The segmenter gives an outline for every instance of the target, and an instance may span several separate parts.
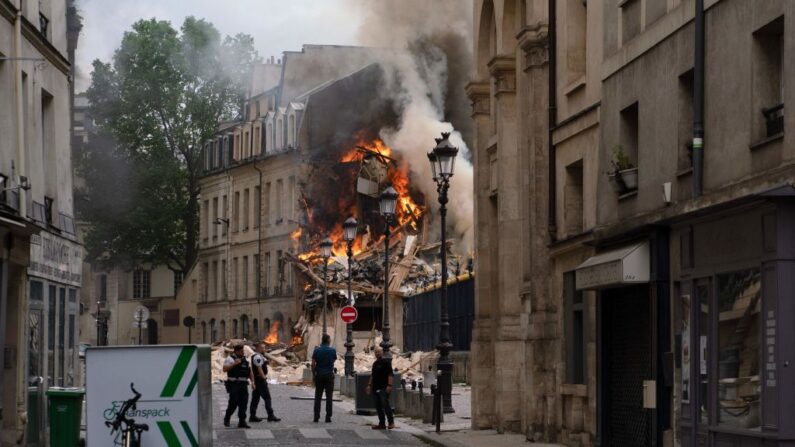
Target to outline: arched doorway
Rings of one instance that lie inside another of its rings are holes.
[[[260,338],[259,328],[258,319],[253,319],[252,336],[252,340],[259,340]]]
[[[220,327],[220,339],[222,340],[226,340],[226,325],[224,320],[221,320],[219,325]]]
[[[158,343],[158,329],[157,322],[153,319],[147,319],[147,344],[153,345]]]
[[[237,338],[239,337],[238,326],[238,321],[237,319],[233,319],[232,324],[232,338]]]
[[[207,342],[207,331],[206,333],[207,327],[206,322],[201,322],[202,339],[202,343],[206,344]]]
[[[211,319],[209,323],[210,327],[210,343],[212,344],[216,342],[217,340],[217,331],[215,318]]]

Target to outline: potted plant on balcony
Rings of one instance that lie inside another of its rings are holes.
[[[613,160],[611,160],[613,167],[613,171],[608,174],[615,190],[620,194],[624,194],[628,192],[636,190],[638,185],[638,175],[637,168],[631,162],[628,156],[621,145],[616,145],[613,149]]]

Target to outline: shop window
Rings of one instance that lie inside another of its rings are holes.
[[[760,314],[762,307],[760,271],[756,268],[717,276],[718,296],[717,311],[718,341],[718,388],[719,410],[718,419],[720,425],[749,429],[760,428],[761,387],[759,378],[760,342]]]
[[[709,423],[709,416],[712,406],[709,399],[709,386],[708,375],[709,353],[708,345],[710,322],[710,281],[707,279],[701,279],[696,284],[696,292],[695,292],[698,316],[698,337],[696,340],[696,345],[698,349],[697,362],[698,372],[699,410],[698,415],[700,423]]]
[[[585,384],[586,357],[585,307],[583,292],[575,289],[575,272],[566,272],[563,277],[563,287],[565,311],[566,349],[566,382],[570,384]]]
[[[783,72],[784,64],[784,16],[774,20],[753,34],[753,94],[752,105],[754,109],[752,114],[754,121],[754,130],[753,135],[756,140],[777,136],[784,132],[784,76]]]
[[[149,298],[151,295],[151,274],[150,270],[138,269],[133,272],[133,298],[138,299]]]

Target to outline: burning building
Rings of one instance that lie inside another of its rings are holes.
[[[345,244],[342,238],[342,221],[354,215],[361,226],[354,247],[354,295],[361,314],[355,328],[368,335],[380,328],[383,284],[383,219],[378,213],[378,193],[390,183],[399,194],[396,220],[390,245],[393,257],[390,272],[390,294],[397,300],[438,280],[436,258],[440,244],[434,244],[429,202],[412,177],[417,175],[410,156],[387,145],[381,137],[400,128],[407,102],[394,93],[395,74],[391,66],[381,63],[384,51],[357,47],[306,46],[302,52],[286,53],[283,61],[260,66],[243,120],[221,124],[215,137],[204,145],[205,174],[201,184],[201,246],[198,263],[192,276],[196,282],[198,300],[197,339],[210,343],[229,338],[267,339],[271,343],[299,343],[309,322],[318,322],[323,295],[319,288],[317,245],[325,236],[333,239],[335,260],[329,267],[331,317],[337,305],[347,300]],[[390,323],[396,345],[401,345],[402,303],[392,304]],[[344,331],[338,329],[335,341],[341,345]],[[466,261],[451,257],[460,267]]]

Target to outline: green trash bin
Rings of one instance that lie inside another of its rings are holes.
[[[80,429],[83,397],[85,393],[83,389],[77,388],[51,388],[46,391],[49,403],[50,447],[75,447],[79,445],[80,437]]]

